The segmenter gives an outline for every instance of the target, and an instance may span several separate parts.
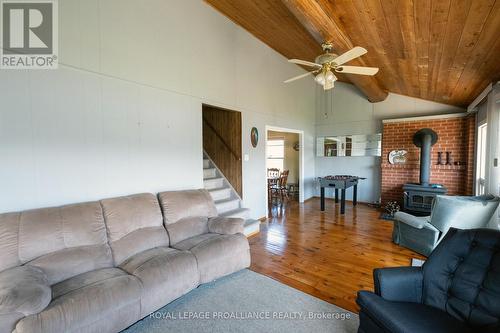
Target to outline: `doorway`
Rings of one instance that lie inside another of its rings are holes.
[[[229,110],[203,104],[202,106],[203,128],[203,148],[213,162],[234,189],[241,199],[243,197],[242,180],[242,150],[241,143],[242,139],[241,122],[241,113],[236,111]]]
[[[275,208],[281,209],[286,207],[287,204],[295,202],[303,202],[303,131],[278,127],[266,126],[266,179],[268,211],[272,213]]]

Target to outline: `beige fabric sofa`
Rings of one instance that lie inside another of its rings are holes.
[[[117,332],[202,284],[250,266],[250,255],[248,241],[242,234],[244,220],[218,217],[213,201],[206,190],[162,192],[158,196],[148,193],[52,208],[47,208],[0,215],[0,332]]]

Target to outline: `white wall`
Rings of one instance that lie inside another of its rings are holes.
[[[361,94],[357,88],[349,84],[338,82],[333,90],[324,93],[320,88],[316,88],[316,136],[325,136],[359,134],[373,134],[382,132],[382,119],[409,117],[421,115],[441,114],[459,112],[464,112],[464,109],[410,97],[390,93],[385,101],[377,103],[371,103]],[[380,159],[385,157],[316,157],[315,168],[315,176],[322,176],[336,174],[348,174],[368,178],[360,182],[358,189],[358,200],[364,202],[374,202],[380,199]],[[352,200],[352,190],[348,190],[346,196],[348,200]],[[333,191],[327,191],[325,195],[332,197]],[[319,189],[317,185],[315,195],[319,195]]]
[[[52,71],[0,71],[0,159],[0,212],[48,206],[139,192],[202,187],[201,104],[205,103],[242,111],[243,153],[250,155],[250,160],[243,163],[243,204],[251,209],[253,218],[266,215],[265,191],[266,183],[264,132],[267,125],[304,130],[305,134],[305,199],[314,194],[314,123],[315,93],[313,80],[301,80],[285,86],[282,81],[303,71],[202,2],[197,0],[149,0],[141,3],[131,0],[59,0],[60,69]],[[261,140],[256,149],[250,145],[250,129],[254,126],[259,129]]]

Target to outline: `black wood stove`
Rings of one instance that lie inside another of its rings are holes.
[[[413,142],[417,147],[421,148],[420,153],[420,184],[411,183],[403,185],[404,197],[404,210],[410,212],[417,214],[429,214],[431,211],[432,203],[436,195],[444,194],[448,191],[445,187],[439,184],[429,184],[431,160],[431,146],[437,142],[439,136],[432,129],[424,128],[415,133],[413,137]]]

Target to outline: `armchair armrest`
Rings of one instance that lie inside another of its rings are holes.
[[[0,315],[15,313],[20,313],[25,316],[38,313],[47,307],[51,300],[52,296],[52,292],[46,276],[42,270],[38,268],[30,266],[20,266],[0,272]]]
[[[240,218],[216,217],[208,219],[208,226],[209,232],[229,235],[239,233],[243,233],[244,229],[244,219]]]
[[[394,215],[394,219],[398,221],[406,224],[417,229],[421,229],[430,221],[430,217],[421,217],[413,216],[413,215],[398,211]]]
[[[389,301],[410,302],[421,303],[422,295],[423,273],[421,267],[395,267],[393,268],[387,268],[375,269],[373,273],[374,277],[375,291],[376,294]]]

